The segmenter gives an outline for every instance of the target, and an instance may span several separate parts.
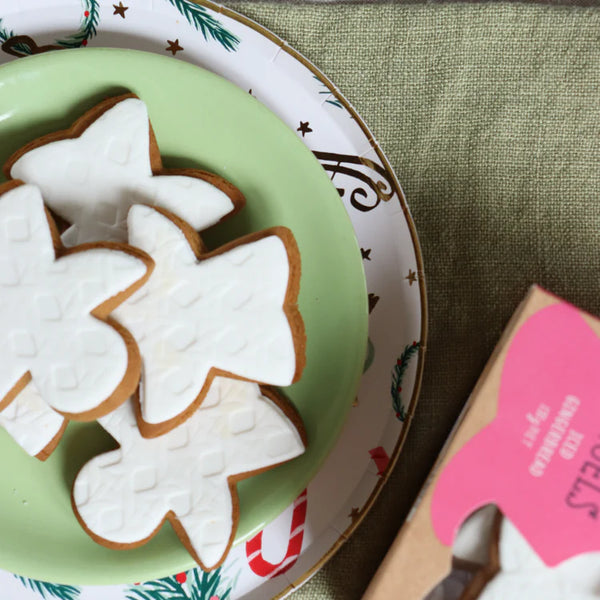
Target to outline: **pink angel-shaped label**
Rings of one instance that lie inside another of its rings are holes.
[[[546,564],[551,566],[580,553],[600,550],[600,340],[578,310],[564,302],[544,308],[531,316],[516,333],[507,352],[500,382],[498,412],[494,421],[466,443],[450,461],[439,477],[432,500],[432,520],[435,533],[444,544],[451,545],[461,523],[476,509],[486,504],[495,503],[524,536]]]

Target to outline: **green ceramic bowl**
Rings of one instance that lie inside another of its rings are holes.
[[[310,481],[336,441],[358,387],[367,343],[367,299],[361,259],[352,226],[336,191],[319,163],[291,130],[247,92],[200,68],[169,58],[130,50],[86,49],[55,52],[18,60],[0,68],[0,158],[2,163],[20,146],[36,137],[69,126],[78,116],[107,96],[133,91],[146,102],[166,167],[200,167],[226,177],[244,192],[248,204],[238,215],[203,235],[211,249],[244,234],[280,224],[292,229],[302,256],[300,306],[307,332],[307,365],[300,382],[285,390],[302,415],[310,441],[306,455],[269,472],[239,484],[241,515],[236,541],[254,534],[280,513]],[[0,568],[38,579],[77,584],[104,584],[150,580],[192,567],[193,562],[167,523],[149,544],[134,550],[109,550],[93,542],[78,525],[70,506],[70,489],[78,469],[95,454],[114,447],[114,441],[96,424],[71,423],[57,450],[45,464],[27,456],[4,431],[0,431]]]

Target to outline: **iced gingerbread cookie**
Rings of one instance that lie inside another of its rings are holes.
[[[486,584],[496,573],[498,569],[498,539],[502,517],[495,505],[488,505],[474,512],[461,526],[454,541],[452,551],[452,569],[448,576],[443,580],[428,594],[424,600],[472,600],[476,598]]]
[[[166,519],[170,521],[180,539],[200,566],[205,569],[215,568],[222,563],[233,541],[238,521],[237,481],[303,454],[305,447],[305,435],[299,418],[292,406],[274,393],[247,382],[217,377],[199,409],[184,423],[163,436],[146,440],[139,434],[133,402],[128,402],[98,421],[120,443],[120,448],[92,459],[77,475],[72,492],[72,503],[77,517],[90,536],[102,545],[119,549],[139,546],[154,536]]]
[[[44,206],[40,192],[36,187],[12,182],[0,187],[0,326],[3,342],[0,369],[0,411],[19,399],[14,409],[3,413],[4,420],[16,423],[39,414],[39,399],[67,419],[92,420],[112,410],[127,399],[138,385],[141,366],[139,353],[132,335],[108,315],[111,311],[145,283],[152,268],[152,260],[140,250],[120,244],[92,244],[66,250],[61,244],[58,233]],[[27,450],[47,451],[60,429],[57,418],[47,413],[42,418],[49,426],[43,448],[33,448],[22,439]]]
[[[63,434],[68,422],[64,417],[55,411],[46,404],[33,382],[29,382],[17,396],[4,410],[0,411],[0,425],[26,453],[41,460],[46,460],[55,448]]]
[[[489,563],[490,555],[490,547],[493,546],[492,541],[497,528],[498,514],[498,510],[495,505],[488,505],[474,512],[461,526],[453,544],[453,559],[476,566],[482,566]]]
[[[129,243],[149,253],[156,266],[147,283],[114,312],[114,317],[131,332],[139,346],[143,364],[141,383],[139,389],[139,427],[145,438],[161,435],[189,417],[201,403],[214,376],[223,375],[273,385],[287,386],[299,377],[304,365],[304,327],[296,305],[300,273],[299,254],[291,232],[285,228],[275,228],[245,237],[208,254],[204,253],[199,236],[189,225],[164,211],[137,204],[131,208],[128,218]]]
[[[565,561],[554,567],[547,567],[537,554],[510,521],[504,517],[501,524],[499,537],[496,542],[498,561],[496,573],[478,595],[466,592],[464,598],[476,598],[480,600],[593,600],[599,598],[600,588],[600,553],[588,553],[579,555]]]
[[[63,233],[63,243],[68,246],[95,241],[127,241],[126,216],[131,205],[141,203],[163,207],[187,221],[196,230],[205,229],[240,209],[244,203],[243,195],[232,185],[216,175],[195,169],[164,169],[145,103],[133,94],[105,100],[78,119],[70,129],[50,134],[33,141],[16,152],[3,167],[7,178],[18,179],[39,186],[48,207],[72,226]]]

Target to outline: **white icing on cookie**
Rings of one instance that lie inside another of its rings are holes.
[[[0,414],[0,424],[21,448],[31,456],[36,456],[50,444],[63,427],[65,419],[46,404],[39,393],[33,382],[30,382],[14,400]]]
[[[489,559],[489,550],[491,542],[492,531],[497,512],[495,505],[489,505],[480,509],[471,515],[462,525],[455,539],[453,546],[453,556],[459,559],[477,564],[484,565],[488,563]]]
[[[547,567],[516,528],[505,518],[502,522],[499,545],[500,571],[487,585],[480,596],[480,600],[504,600],[508,599],[547,600],[591,600],[598,597],[600,590],[600,553],[586,553],[567,560],[554,567]]]
[[[462,600],[462,593],[470,582],[474,572],[460,569],[453,569],[449,575],[445,578],[432,590],[431,590],[423,600]]]
[[[478,600],[598,600],[598,595],[593,593],[580,590],[569,581],[563,581],[560,577],[538,573],[529,573],[527,574],[510,574],[495,578],[485,587]]]
[[[186,422],[166,434],[156,438],[146,439],[139,434],[131,400],[98,421],[121,444],[119,449],[96,457],[86,464],[77,476],[73,490],[74,503],[81,520],[92,534],[112,544],[133,544],[149,537],[169,511],[173,511],[188,537],[196,559],[209,569],[219,563],[227,550],[234,527],[232,499],[227,478],[272,466],[303,454],[304,446],[296,428],[277,405],[263,395],[256,384],[218,377],[214,380],[203,404]]]
[[[293,336],[283,307],[290,271],[285,244],[278,236],[272,235],[234,248],[221,254],[198,261],[183,232],[173,221],[151,208],[139,205],[132,207],[128,219],[130,244],[148,252],[155,261],[155,268],[147,283],[112,313],[116,319],[132,333],[140,349],[143,364],[140,397],[143,420],[154,425],[169,420],[186,410],[198,397],[212,367],[251,380],[274,385],[289,385],[295,376],[296,360]]]
[[[3,343],[0,364],[0,399],[4,398],[24,375],[29,372],[44,401],[55,410],[67,413],[82,413],[93,409],[111,396],[122,380],[128,368],[128,353],[124,341],[114,328],[92,316],[90,312],[143,277],[147,269],[143,261],[125,252],[103,248],[95,248],[70,254],[57,259],[41,195],[36,187],[24,184],[0,196],[0,330]]]
[[[132,204],[143,203],[166,208],[186,221],[198,231],[216,223],[235,208],[231,200],[224,192],[209,183],[194,177],[165,175],[153,177],[150,161],[150,130],[147,108],[142,100],[127,97],[105,112],[77,138],[56,141],[33,149],[20,157],[12,166],[10,173],[12,178],[35,184],[40,187],[46,203],[58,214],[73,225],[61,238],[67,246],[96,241],[127,241],[126,220],[128,210]]]

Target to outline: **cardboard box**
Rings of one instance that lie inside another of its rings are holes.
[[[600,359],[600,322],[534,285],[512,317],[482,374],[411,512],[365,594],[362,600],[423,600],[432,589],[450,573],[453,559],[452,540],[447,534],[442,542],[443,522],[455,522],[469,502],[476,504],[494,503],[515,517],[516,524],[523,533],[531,528],[529,540],[549,566],[579,552],[600,550],[600,537],[582,534],[593,520],[592,501],[581,482],[587,461],[582,463],[599,442],[584,423],[597,423],[600,435],[600,373],[600,361],[595,365],[596,355]],[[479,457],[470,457],[473,471],[465,477],[456,476],[448,483],[447,472],[464,473],[466,448],[471,448],[492,432],[506,415],[499,414],[502,383],[502,414],[511,402],[518,410],[528,410],[526,414],[509,415],[510,432],[503,437],[493,438],[495,455],[478,450]],[[533,486],[530,491],[524,491],[518,508],[506,497],[519,491],[519,486]],[[554,524],[550,532],[540,532],[534,528],[537,518]],[[511,388],[506,373],[510,367],[521,378],[517,388]],[[492,485],[497,471],[499,479],[510,478],[490,492],[485,487],[486,476]],[[515,453],[515,466],[508,468],[496,460],[509,455]],[[539,392],[543,398],[531,402],[542,412],[527,407],[529,397]],[[448,502],[436,502],[436,495],[443,492]],[[544,500],[534,507],[533,502],[538,492]],[[535,343],[538,351],[532,352],[526,343]],[[581,400],[568,392],[572,388],[577,390]],[[592,397],[598,388],[598,402]],[[517,347],[526,354],[516,355]],[[558,397],[552,399],[554,388]]]

